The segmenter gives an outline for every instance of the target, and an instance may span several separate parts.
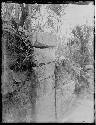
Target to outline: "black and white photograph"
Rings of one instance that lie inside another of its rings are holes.
[[[95,26],[95,7],[94,2],[89,1],[87,2],[73,2],[58,4],[54,4],[50,3],[46,4],[30,3],[19,3],[7,1],[1,3],[1,21],[2,25],[1,44],[2,53],[1,64],[2,73],[1,76],[2,114],[2,123],[94,123],[96,118],[95,113],[95,88],[95,60],[94,56],[95,46],[94,38]]]

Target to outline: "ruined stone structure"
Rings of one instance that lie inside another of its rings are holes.
[[[39,122],[47,122],[54,121],[56,120],[55,107],[56,109],[55,104],[56,103],[55,96],[55,73],[54,75],[55,67],[55,57],[56,45],[57,41],[56,37],[54,37],[55,35],[51,36],[53,35],[47,33],[44,33],[40,34],[36,34],[38,35],[37,38],[40,45],[41,42],[41,47],[39,48],[34,48],[34,57],[36,61],[37,67],[34,67],[34,69],[36,73],[38,81],[37,93],[36,106],[36,121]],[[46,47],[42,48],[42,45]]]
[[[8,3],[8,8],[2,11],[2,28],[3,32],[2,37],[2,78],[2,88],[3,122],[30,122],[28,123],[37,122],[62,122],[62,119],[66,118],[66,114],[70,114],[72,106],[74,103],[76,98],[79,94],[76,96],[76,84],[78,89],[79,83],[76,77],[84,74],[84,73],[80,66],[72,60],[72,55],[69,50],[68,45],[70,47],[67,43],[67,39],[62,40],[63,30],[62,35],[59,28],[61,25],[61,29],[63,28],[60,23],[61,23],[59,19],[60,11],[56,14],[53,10],[57,9],[58,7],[54,8],[54,5],[47,7],[43,8],[43,4],[40,9],[40,6],[20,4],[15,5]],[[77,56],[77,62],[80,58],[79,54],[75,53],[76,57],[74,58],[75,60]],[[79,80],[82,84],[81,85],[85,85],[83,81],[81,81],[81,76]],[[70,48],[74,51],[74,45]],[[16,8],[13,11],[12,8]],[[65,45],[63,48],[63,43]],[[2,5],[5,6],[5,3]],[[73,43],[71,42],[70,46]],[[53,9],[52,11],[51,6]],[[82,58],[81,61],[82,63]]]

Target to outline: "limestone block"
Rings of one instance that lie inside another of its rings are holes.
[[[35,47],[34,52],[34,57],[37,63],[46,63],[51,62],[55,60],[55,48],[39,49],[36,49]]]
[[[56,34],[54,33],[40,32],[38,32],[37,37],[37,41],[41,43],[43,43],[50,46],[56,46],[58,44],[58,40]]]
[[[53,75],[54,73],[55,64],[53,63],[49,63],[51,64],[43,65],[44,66],[34,68],[36,73],[37,77],[42,80],[43,79],[47,78]]]
[[[37,92],[39,94],[37,94],[39,97],[44,96],[49,94],[53,91],[55,84],[55,76],[54,75],[47,78],[43,79],[38,79],[38,83]]]
[[[49,95],[41,96],[43,97],[39,98],[39,102],[37,99],[36,106],[36,122],[40,122],[38,123],[43,122],[54,122],[56,120],[55,117],[55,107],[54,103],[55,105],[54,101],[55,103],[54,96],[54,92],[55,94],[54,89]]]

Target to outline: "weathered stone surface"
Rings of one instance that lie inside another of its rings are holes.
[[[56,46],[58,43],[57,37],[55,33],[50,33],[44,32],[40,32],[37,34],[37,38],[38,42],[43,43],[47,45],[54,46]]]
[[[38,81],[38,86],[36,90],[37,90],[36,109],[36,122],[50,122],[55,121],[55,92],[54,88],[55,84],[55,76],[54,72],[55,68],[55,49],[53,48],[49,48],[43,49],[35,48],[34,55],[34,59],[36,60],[37,66],[38,67],[34,67],[34,71],[35,70]]]
[[[34,57],[36,61],[38,64],[42,63],[46,63],[44,64],[51,62],[55,60],[55,52],[56,48],[52,48],[40,49],[35,48],[34,51]]]
[[[36,102],[36,112],[37,110],[36,117],[36,122],[55,122],[56,121],[55,116],[55,105],[54,94],[55,94],[54,90],[52,91],[51,92],[51,93],[41,97],[40,99],[39,97],[39,101]]]
[[[55,84],[54,75],[48,78],[42,79],[40,79],[42,80],[38,79],[39,84],[37,90],[38,95],[37,93],[37,95],[41,97],[42,96],[48,95],[49,94],[53,91]],[[40,93],[39,94],[39,92],[40,92]]]
[[[38,78],[40,80],[50,77],[54,75],[54,70],[55,64],[53,63],[49,63],[51,64],[42,65],[44,66],[34,68]]]

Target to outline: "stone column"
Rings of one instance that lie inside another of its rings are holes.
[[[47,34],[50,35],[45,37],[43,34],[43,38],[41,38],[42,36],[41,37],[39,36],[40,37],[39,41],[40,43],[44,43],[45,40],[45,48],[42,49],[38,48],[34,48],[34,57],[36,61],[37,67],[34,67],[34,69],[36,73],[38,81],[37,90],[36,108],[36,122],[52,122],[56,121],[55,114],[55,88],[54,90],[55,82],[55,76],[54,72],[55,68],[55,53],[56,47],[53,46],[52,43],[53,42],[52,39],[49,39],[53,36],[49,37],[51,35]],[[50,40],[52,41],[48,41],[48,39]]]

